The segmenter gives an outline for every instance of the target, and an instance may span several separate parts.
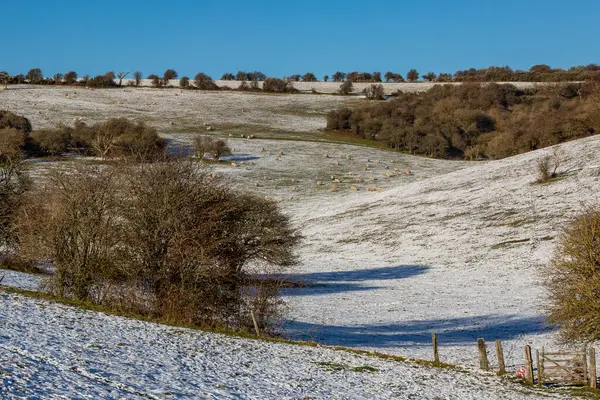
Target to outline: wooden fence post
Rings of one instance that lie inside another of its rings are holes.
[[[525,345],[525,358],[526,374],[526,380],[532,384],[534,383],[533,370],[531,347],[530,345]]]
[[[439,363],[439,357],[438,348],[437,337],[436,333],[432,333],[433,355],[434,353],[434,362]]]
[[[260,336],[260,332],[259,329],[255,316],[254,312],[251,309],[250,312],[253,323],[256,333],[257,336]]]
[[[589,382],[588,375],[587,355],[587,346],[584,346],[582,355],[583,359],[582,361],[583,363],[583,372],[584,382]]]
[[[502,375],[506,373],[502,345],[500,340],[496,340],[495,342],[496,348],[496,352],[498,360],[499,368],[499,374]]]
[[[483,338],[478,338],[477,341],[479,353],[480,365],[480,369],[485,370],[489,370],[489,364],[487,356],[487,351],[485,342]]]
[[[542,356],[540,359],[540,354],[539,350],[536,350],[537,371],[538,381],[538,386],[542,388],[543,382],[543,349],[542,352]]]
[[[595,348],[590,346],[589,351],[589,378],[590,387],[593,388],[597,388],[597,374],[596,365]]]

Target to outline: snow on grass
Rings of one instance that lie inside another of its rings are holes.
[[[548,398],[569,398],[565,392],[539,392],[489,374],[479,374],[448,369],[426,367],[411,363],[388,360],[328,349],[245,339],[138,321],[84,310],[15,294],[0,292],[0,394],[3,399],[34,398],[63,398],[194,399],[198,398],[285,399],[311,398],[396,399],[508,399],[536,398],[538,394]]]
[[[29,116],[34,99],[41,99],[50,113],[41,114],[33,123],[48,127],[59,121],[67,122],[87,109],[89,121],[99,121],[115,115],[132,116],[138,107],[142,116],[158,124],[159,130],[175,146],[187,146],[198,134],[207,134],[201,122],[225,121],[234,135],[228,142],[234,153],[226,163],[212,164],[215,171],[225,176],[235,187],[276,199],[306,238],[299,249],[300,264],[289,272],[289,278],[308,282],[308,286],[283,292],[291,307],[287,334],[291,337],[427,359],[431,359],[431,333],[438,333],[441,361],[472,366],[477,364],[476,338],[483,337],[489,343],[501,338],[510,371],[522,363],[523,344],[530,343],[536,348],[557,348],[557,333],[544,322],[544,267],[550,258],[563,224],[586,205],[598,203],[598,179],[600,175],[600,138],[593,137],[559,145],[569,159],[561,169],[562,179],[546,184],[535,184],[537,159],[551,153],[550,148],[498,161],[475,163],[428,159],[372,148],[330,143],[288,140],[292,131],[310,137],[326,123],[324,117],[311,115],[310,109],[322,110],[342,104],[339,96],[274,96],[239,93],[206,93],[151,90],[87,90],[80,103],[61,99],[63,89],[37,88],[14,96],[12,89],[0,94],[0,104],[11,104],[11,109]],[[248,133],[247,121],[253,133],[268,132],[270,139],[241,139],[237,133]],[[2,283],[23,285],[14,276]],[[183,125],[171,125],[167,122],[174,115]],[[496,364],[493,348],[489,349],[492,366]],[[330,191],[334,183],[339,191]]]
[[[75,119],[80,118],[87,123],[100,122],[112,117],[125,117],[144,121],[164,131],[207,131],[203,124],[209,124],[219,130],[222,126],[225,132],[239,130],[242,126],[246,130],[252,127],[272,130],[283,129],[294,132],[305,132],[314,131],[324,126],[326,113],[349,102],[354,102],[359,100],[340,96],[300,95],[284,95],[237,92],[208,92],[172,89],[130,88],[108,89],[95,89],[91,90],[79,87],[52,87],[17,85],[0,93],[0,109],[7,109],[30,119],[34,129],[52,128],[60,123],[72,125]]]
[[[438,334],[442,361],[472,365],[477,363],[476,338],[482,337],[489,341],[503,339],[507,362],[513,367],[522,363],[522,345],[530,343],[537,347],[556,347],[556,332],[544,322],[544,266],[548,263],[562,225],[586,205],[598,203],[598,178],[600,174],[600,138],[592,137],[560,146],[569,157],[563,179],[544,185],[535,184],[536,160],[552,150],[547,149],[503,160],[477,164],[452,172],[412,182],[400,182],[396,188],[379,193],[364,193],[360,196],[285,204],[285,208],[301,228],[307,239],[300,251],[302,263],[295,278],[315,283],[314,287],[290,290],[288,294],[294,307],[290,329],[297,331],[295,337],[308,337],[325,343],[359,347],[408,356],[431,358],[430,339],[433,332]]]

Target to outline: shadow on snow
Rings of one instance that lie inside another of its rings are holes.
[[[524,334],[540,334],[554,329],[545,322],[543,317],[538,316],[496,315],[430,320],[413,320],[390,324],[379,324],[346,326],[322,325],[296,321],[288,321],[286,328],[286,336],[300,340],[312,340],[325,345],[335,345],[351,347],[406,347],[427,345],[431,343],[431,333],[437,333],[440,346],[447,345],[473,345],[478,338],[484,338],[489,342],[496,340],[507,340],[517,338]]]
[[[407,278],[425,273],[430,267],[415,265],[400,265],[366,269],[343,271],[306,273],[285,275],[285,279],[289,281],[302,283],[303,287],[286,288],[281,291],[283,296],[301,296],[318,295],[347,292],[375,290],[381,286],[373,285],[378,281],[395,280]],[[361,283],[369,281],[369,284]]]

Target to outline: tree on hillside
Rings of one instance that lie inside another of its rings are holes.
[[[341,84],[339,89],[339,93],[343,95],[348,95],[352,93],[354,89],[352,81],[346,81]]]
[[[212,78],[206,74],[201,72],[194,77],[194,83],[197,88],[203,90],[218,90],[219,88],[214,82]]]
[[[235,80],[235,76],[231,73],[226,73],[222,75],[221,80],[228,81],[230,81]]]
[[[6,89],[8,88],[8,84],[10,79],[10,75],[5,71],[0,71],[0,82],[4,84]]]
[[[299,82],[301,79],[301,75],[299,74],[295,74],[288,77],[288,81],[295,82]]]
[[[359,81],[359,79],[360,75],[358,71],[352,71],[346,75],[346,80],[351,82],[355,82]]]
[[[383,100],[384,98],[384,89],[382,84],[371,84],[371,85],[364,89],[363,92],[364,93],[366,98],[370,100]]]
[[[329,78],[328,74],[327,76],[326,74],[323,78],[324,83],[325,82],[328,82]]]
[[[141,84],[142,78],[143,80],[143,75],[141,71],[135,71],[133,75],[135,82],[135,86],[139,87]]]
[[[119,82],[118,86],[121,87],[122,85],[122,80],[131,72],[119,72],[115,75],[118,77],[119,81]]]
[[[177,72],[175,70],[171,69],[166,69],[163,75],[163,83],[166,87],[171,79],[176,79],[178,76]]]
[[[548,65],[544,64],[537,64],[539,65],[535,65],[530,68],[529,72],[535,73],[538,72],[544,73],[548,73],[552,72],[552,68]]]
[[[401,74],[397,73],[394,73],[390,71],[389,71],[384,74],[384,78],[386,79],[386,82],[404,82],[404,79]]]
[[[313,73],[309,72],[302,76],[302,81],[305,82],[316,82],[317,80],[316,76]]]
[[[452,80],[452,75],[448,73],[440,73],[437,78],[437,81],[440,82],[451,82]]]
[[[235,80],[240,81],[245,81],[246,79],[246,72],[240,71],[238,71],[235,76]]]
[[[181,88],[189,88],[190,84],[190,82],[189,77],[185,76],[184,76],[180,79],[179,84]]]
[[[63,80],[63,74],[61,73],[56,73],[53,77],[55,84],[62,84]]]
[[[345,80],[346,78],[346,74],[343,72],[338,71],[334,74],[333,74],[332,78],[334,82],[341,82]]]
[[[116,77],[116,75],[114,71],[107,71],[104,76],[107,80],[114,81]]]
[[[410,69],[406,76],[408,81],[410,82],[414,82],[418,80],[419,79],[419,75],[416,69]]]
[[[65,73],[64,77],[66,85],[71,85],[75,83],[76,83],[78,76],[76,72],[74,71],[70,71],[66,73]]]
[[[26,76],[26,78],[29,82],[30,83],[34,84],[38,84],[42,82],[43,77],[41,69],[37,68],[34,68],[29,70]]]
[[[423,79],[428,81],[431,82],[435,80],[436,78],[436,74],[432,72],[429,72],[423,75],[422,76]]]
[[[380,82],[382,81],[381,76],[381,72],[373,72],[372,77],[372,81],[375,82]]]
[[[158,75],[154,74],[151,74],[147,76],[148,81],[149,80],[151,80],[152,86],[158,88],[163,86],[163,81]]]

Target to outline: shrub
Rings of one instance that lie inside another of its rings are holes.
[[[141,85],[142,77],[143,77],[142,72],[138,71],[135,71],[133,75],[135,83],[135,86],[139,87]]]
[[[32,131],[32,126],[29,120],[25,117],[17,115],[9,111],[5,110],[0,110],[0,129],[9,128],[15,129],[23,132],[28,133]]]
[[[48,187],[40,187],[28,200],[18,218],[17,225],[21,254],[24,258],[34,260],[47,260],[53,263],[56,272],[50,277],[48,286],[55,293],[61,296],[101,303],[104,295],[101,281],[105,279],[116,279],[119,266],[119,259],[115,251],[122,239],[116,213],[116,184],[113,174],[108,170],[97,167],[81,166],[68,173],[55,172],[51,175]]]
[[[303,82],[316,82],[317,80],[316,76],[314,75],[315,74],[310,72],[305,74],[301,78]]]
[[[350,129],[350,124],[349,120],[352,115],[352,111],[348,108],[345,108],[337,110],[333,110],[328,114],[327,119],[327,124],[326,129],[331,130],[345,130]]]
[[[26,208],[36,215],[24,213],[18,224],[19,239],[26,255],[31,258],[48,260],[54,264],[55,272],[49,280],[48,287],[60,295],[112,306],[175,322],[197,325],[226,327],[243,330],[251,327],[250,310],[254,311],[263,329],[273,327],[280,303],[278,287],[273,288],[274,279],[260,279],[255,273],[277,274],[285,266],[294,262],[293,250],[300,237],[290,226],[288,218],[279,212],[275,203],[261,198],[232,192],[195,164],[187,161],[170,161],[163,163],[101,168],[88,166],[53,175],[47,188],[30,198]],[[251,266],[261,264],[259,271]]]
[[[346,76],[346,74],[342,72],[338,71],[335,73],[334,73],[332,77],[334,82],[342,82],[345,80]]]
[[[294,90],[292,83],[288,81],[282,79],[274,78],[266,78],[263,83],[262,89],[266,92],[283,93],[289,92],[293,92]]]
[[[383,141],[390,147],[414,153],[449,158],[501,158],[557,144],[565,141],[593,135],[600,127],[596,104],[600,97],[594,89],[588,86],[582,87],[580,95],[569,99],[557,95],[561,87],[546,87],[523,90],[511,85],[464,83],[460,85],[439,85],[420,93],[408,93],[396,92],[394,100],[355,107],[348,118],[351,132],[358,137]]]
[[[40,150],[39,155],[50,155],[54,156],[66,153],[72,148],[72,136],[71,131],[73,130],[66,127],[61,127],[57,129],[47,129],[37,130],[31,133],[32,140],[38,145]]]
[[[219,88],[212,79],[212,78],[204,73],[200,72],[195,76],[194,81],[195,86],[199,89],[204,90],[218,90]]]
[[[37,68],[36,68],[29,70],[26,76],[27,81],[30,83],[34,84],[38,84],[42,83],[43,77],[41,69]]]
[[[419,75],[416,69],[412,69],[407,73],[406,77],[409,82],[414,82],[418,80],[419,76]]]
[[[153,161],[164,157],[166,142],[159,137],[155,129],[143,123],[139,123],[123,118],[115,118],[89,126],[82,122],[77,122],[73,127],[61,126],[55,129],[45,129],[31,133],[31,142],[29,146],[36,155],[56,155],[75,150],[87,155],[99,156],[105,158],[123,157],[139,161]]]
[[[64,77],[66,85],[72,85],[76,83],[77,83],[78,74],[74,71],[70,71],[66,73],[65,73]]]
[[[365,95],[367,99],[374,100],[383,100],[384,98],[384,90],[383,85],[379,84],[378,85],[374,84],[362,90]]]
[[[93,78],[91,78],[86,82],[86,86],[90,87],[99,88],[105,88],[116,87],[117,85],[114,81],[114,77],[110,77],[113,75],[107,74],[103,75],[99,75]]]
[[[591,342],[600,339],[600,321],[597,316],[600,308],[600,253],[600,208],[597,206],[586,210],[569,223],[564,229],[561,237],[548,268],[545,284],[549,295],[548,320],[552,323],[558,324],[564,339]]]
[[[190,86],[189,78],[186,76],[185,76],[181,78],[179,82],[181,88],[189,88]]]
[[[207,136],[200,136],[195,139],[194,144],[197,156],[203,158],[205,154],[209,153],[214,159],[218,161],[221,156],[231,155],[231,151],[227,144],[224,140],[217,139]]]
[[[172,69],[168,69],[164,72],[162,80],[164,85],[166,86],[168,85],[170,80],[175,79],[178,77],[178,73],[174,70]]]
[[[339,90],[339,94],[346,95],[348,95],[352,93],[354,89],[354,87],[351,81],[346,81],[340,85]]]
[[[562,151],[556,146],[553,151],[552,155],[547,155],[537,160],[537,164],[538,178],[537,183],[545,183],[550,181],[558,176],[557,171],[559,167],[563,164],[565,156]]]
[[[8,128],[0,129],[0,247],[0,251],[4,256],[9,255],[14,251],[18,243],[15,236],[15,218],[23,202],[24,195],[30,187],[30,181],[26,173],[26,167],[23,156],[22,147],[24,142],[23,137],[24,133],[15,129]]]
[[[112,118],[103,123],[96,124],[88,127],[83,123],[77,124],[73,133],[73,137],[83,143],[91,154],[104,158],[113,157],[129,157],[141,161],[151,161],[164,155],[166,144],[158,135],[155,129],[147,125],[142,122],[136,123],[125,118]]]

